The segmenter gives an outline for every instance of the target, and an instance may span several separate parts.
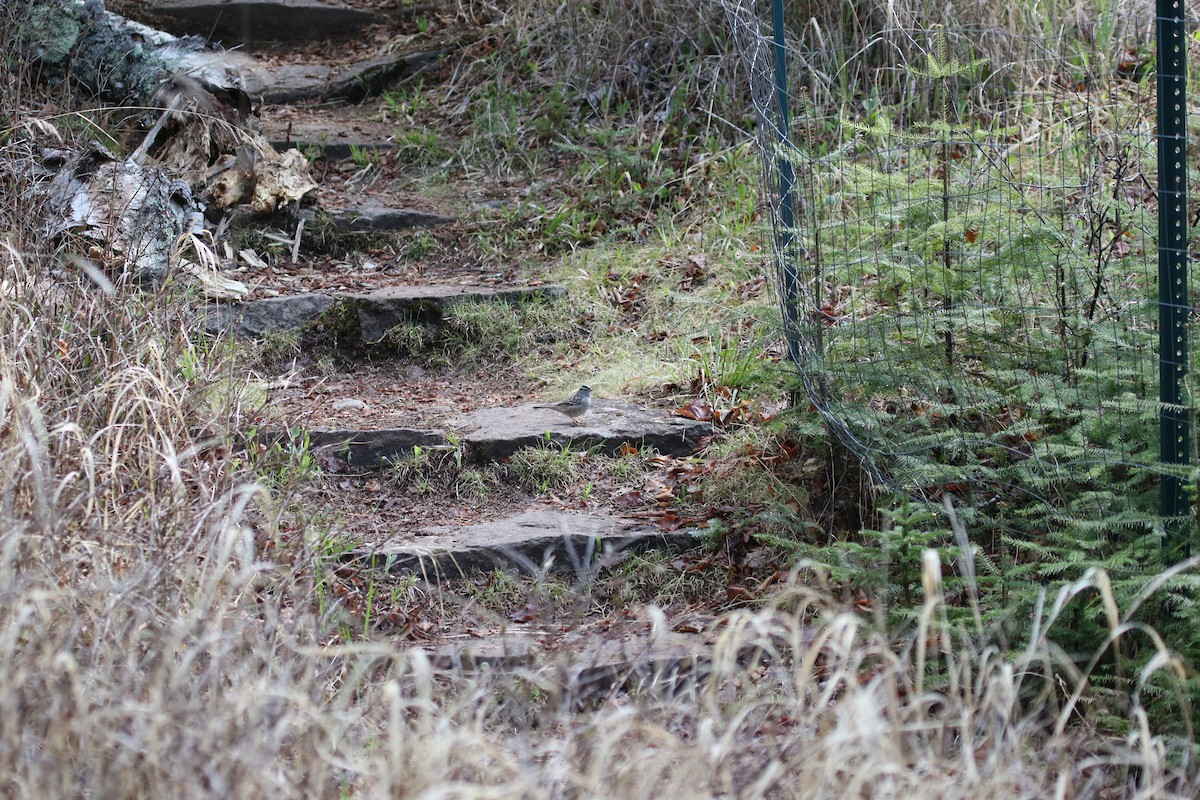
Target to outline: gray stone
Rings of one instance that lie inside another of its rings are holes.
[[[434,669],[458,672],[470,672],[482,670],[532,670],[538,673],[542,685],[554,686],[561,696],[575,702],[593,699],[614,690],[642,693],[653,692],[669,696],[698,685],[711,673],[712,647],[703,637],[636,623],[595,631],[585,627],[548,635],[544,629],[529,630],[514,626],[501,634],[443,644],[424,649]]]
[[[369,407],[366,402],[358,398],[345,398],[333,402],[331,406],[332,411],[337,412],[349,410],[360,411],[367,411]]]
[[[595,635],[580,641],[565,641],[571,655],[557,663],[555,670],[560,691],[575,703],[597,700],[615,691],[669,697],[702,684],[712,672],[712,647],[706,645],[700,637],[666,630],[629,632],[624,635],[618,630],[611,629],[600,636]]]
[[[332,213],[332,225],[338,233],[357,233],[372,232],[377,233],[392,232],[421,227],[431,227],[452,222],[454,218],[435,214],[407,209],[398,209],[379,206],[364,206],[356,208],[342,210]]]
[[[298,139],[290,142],[278,140],[271,141],[272,147],[279,152],[285,152],[289,149],[298,149],[307,157],[323,158],[327,161],[341,161],[351,159],[356,150],[367,153],[388,153],[396,147],[393,143],[382,143],[357,140],[350,141],[306,140]],[[448,220],[453,218],[439,218]]]
[[[454,418],[450,424],[472,448],[477,456],[485,460],[499,460],[510,456],[521,448],[546,445],[547,441],[580,449],[596,448],[607,454],[614,454],[626,443],[640,449],[651,448],[668,455],[691,455],[703,437],[712,432],[710,423],[672,416],[623,401],[593,398],[590,412],[579,420],[581,424],[577,427],[565,416],[551,409],[535,408],[533,403],[510,408],[500,407],[486,408]]]
[[[164,26],[179,34],[191,34],[218,39],[227,46],[242,43],[267,42],[305,42],[323,39],[343,38],[354,34],[366,26],[383,22],[384,18],[374,13],[312,0],[262,0],[258,2],[240,2],[236,0],[163,0],[155,5],[155,13],[165,19]]]
[[[353,64],[340,71],[323,65],[283,65],[275,66],[259,65],[245,72],[243,80],[245,92],[270,104],[289,104],[312,100],[334,100],[357,102],[382,93],[396,84],[414,77],[434,64],[453,47],[428,51],[387,56]]]
[[[441,322],[447,309],[463,303],[494,302],[516,303],[540,298],[557,299],[565,295],[566,289],[557,285],[530,287],[502,288],[482,286],[434,286],[387,287],[367,294],[354,296],[352,302],[358,318],[363,341],[371,343],[380,341],[388,331],[400,325],[417,323],[436,324]]]
[[[414,210],[389,208],[378,206],[368,206],[358,208],[329,212],[331,226],[337,233],[392,232],[420,227],[429,227],[454,221],[454,218]],[[229,217],[228,226],[233,229],[256,227],[270,227],[294,231],[299,220],[304,219],[306,230],[311,231],[318,222],[317,211],[311,208],[304,208],[296,212],[284,211],[268,214],[255,213],[242,205],[236,208]]]
[[[269,298],[245,303],[213,304],[208,307],[204,324],[207,331],[212,332],[233,328],[239,336],[257,338],[297,328],[316,319],[336,302],[335,298],[322,294],[310,293]]]
[[[696,544],[695,537],[688,531],[663,532],[640,521],[604,515],[573,512],[532,511],[511,518],[468,526],[428,526],[408,535],[413,539],[410,543],[385,546],[367,553],[356,554],[391,571],[417,571],[431,577],[454,577],[504,566],[533,570],[542,568],[583,570],[591,566],[597,557],[631,548],[664,547],[682,549]]]
[[[329,66],[319,64],[284,64],[269,68],[263,65],[258,65],[244,72],[243,85],[246,92],[253,97],[260,98],[264,104],[286,105],[321,98],[334,72]]]
[[[228,217],[227,226],[231,229],[242,229],[254,227],[265,228],[274,228],[294,232],[299,218],[303,216],[307,228],[315,218],[315,212],[310,209],[302,209],[299,214],[283,211],[268,214],[256,213],[246,206],[242,205],[234,207]]]
[[[394,461],[412,452],[414,447],[448,447],[448,442],[443,432],[436,430],[401,429],[374,430],[320,430],[308,431],[307,435],[311,446],[329,452],[354,467],[377,467],[390,461]]]
[[[446,49],[411,53],[400,56],[388,56],[357,63],[332,78],[322,94],[322,99],[358,102],[380,94],[390,88],[423,72],[438,62],[451,48]]]
[[[359,323],[362,342],[377,343],[391,329],[402,324],[440,324],[447,309],[463,303],[488,302],[522,302],[541,297],[556,300],[566,293],[561,286],[549,285],[538,287],[503,288],[472,286],[407,286],[382,288],[365,295],[329,295],[314,293],[287,295],[244,303],[211,304],[206,310],[204,328],[213,333],[231,328],[240,336],[255,338],[298,328],[317,319],[337,303],[345,303]]]
[[[425,653],[435,669],[459,672],[472,672],[484,669],[507,670],[532,667],[543,650],[537,637],[515,633],[508,633],[445,644],[425,649]]]

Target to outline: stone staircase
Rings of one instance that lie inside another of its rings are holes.
[[[382,287],[364,294],[310,292],[306,291],[245,302],[213,303],[206,316],[205,326],[212,332],[233,327],[240,336],[259,337],[294,331],[327,316],[350,321],[348,332],[358,341],[367,344],[379,343],[390,330],[405,324],[439,324],[448,310],[459,304],[497,302],[515,304],[535,300],[556,300],[565,295],[565,288],[557,285],[514,287],[500,287],[469,285],[398,285]]]
[[[470,463],[485,464],[506,459],[524,447],[554,445],[609,454],[651,448],[664,455],[689,456],[710,431],[711,425],[617,399],[598,398],[580,427],[550,410],[534,408],[534,400],[482,407],[443,404],[435,415],[418,408],[411,414],[378,414],[371,391],[388,392],[412,379],[401,365],[388,365],[388,350],[372,351],[371,364],[348,368],[342,383],[360,390],[317,397],[311,384],[281,389],[271,396],[279,412],[254,434],[264,441],[302,443],[360,475],[386,470],[415,451],[458,449]],[[216,35],[227,46],[273,41],[270,59],[247,71],[247,89],[265,101],[260,113],[266,135],[280,148],[293,147],[331,162],[389,149],[388,127],[349,104],[423,71],[462,42],[461,38],[375,55],[351,53],[349,66],[292,62],[286,51],[314,38],[361,39],[365,25],[387,25],[386,14],[306,0],[247,1],[167,0],[152,4],[156,23],[176,34]],[[693,530],[662,530],[651,522],[600,509],[584,510],[537,505],[492,518],[484,510],[472,524],[418,522],[397,526],[385,540],[350,548],[340,557],[357,569],[416,574],[434,583],[500,567],[529,572],[601,568],[620,553],[639,548],[685,549],[696,545]],[[241,302],[213,303],[206,312],[205,325],[211,331],[232,329],[239,337],[270,337],[337,322],[340,337],[368,349],[399,325],[439,325],[448,309],[465,304],[562,302],[569,294],[564,286],[481,283],[466,275],[447,282],[390,282],[376,275],[367,290],[331,289],[320,264],[301,264],[284,285]],[[571,680],[602,688],[671,684],[703,674],[700,637],[626,619],[620,632],[561,634],[562,628],[513,625],[491,635],[433,645],[428,649],[434,663],[459,668],[527,667],[552,653],[577,653]],[[452,224],[456,215],[429,208],[415,209],[335,198],[327,220],[335,231],[381,233]],[[315,224],[311,215],[304,221],[238,217],[234,225],[277,227],[285,237]],[[298,125],[286,104],[317,100]],[[336,375],[325,383],[341,386]]]

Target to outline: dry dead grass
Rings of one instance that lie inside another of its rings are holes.
[[[589,696],[575,666],[472,674],[434,669],[421,651],[389,641],[346,643],[331,633],[319,590],[321,573],[305,535],[278,525],[286,484],[228,444],[241,416],[237,361],[227,348],[194,337],[187,296],[140,293],[120,283],[108,294],[38,235],[35,210],[12,183],[0,187],[9,237],[0,251],[0,782],[0,795],[11,798],[540,798],[970,798],[1194,797],[1199,790],[1191,738],[1157,735],[1136,702],[1115,703],[1089,690],[1085,675],[1054,647],[1051,611],[1041,637],[1010,653],[976,642],[945,625],[935,563],[927,565],[927,604],[920,625],[896,641],[867,618],[841,608],[811,575],[798,572],[770,608],[729,614],[710,653],[708,678],[677,690]]]
[[[1137,705],[1125,708],[1128,734],[1103,733],[1092,723],[1094,702],[1067,702],[1080,675],[1046,638],[1015,654],[970,644],[943,625],[937,580],[929,576],[927,613],[913,636],[895,642],[797,576],[772,608],[729,615],[711,652],[708,678],[679,689],[590,696],[576,665],[476,675],[433,669],[421,651],[385,641],[348,644],[331,635],[314,590],[319,571],[302,540],[271,527],[278,501],[250,467],[221,445],[238,411],[231,403],[215,412],[204,387],[228,374],[227,350],[201,348],[187,336],[182,303],[120,290],[110,298],[68,272],[54,274],[54,258],[27,259],[7,250],[0,334],[0,675],[0,793],[11,798],[90,797],[349,797],[892,798],[1191,797],[1198,788],[1186,741],[1155,736]]]
[[[938,47],[936,31],[945,36],[955,58],[984,60],[992,69],[1034,84],[1056,77],[1045,73],[1047,63],[1058,57],[1062,66],[1081,55],[1103,73],[1105,60],[1115,60],[1129,47],[1153,47],[1155,5],[1147,0],[1060,0],[1002,3],[979,0],[951,3],[928,0],[785,0],[783,6],[794,78],[818,108],[836,108],[874,98],[888,105],[899,102],[919,88],[906,66],[922,69]],[[590,3],[561,3],[554,0],[519,0],[508,10],[522,41],[532,43],[539,79],[561,85],[605,111],[627,104],[644,112],[643,121],[675,115],[706,131],[737,129],[745,118],[747,84],[730,31],[752,19],[763,27],[755,32],[769,36],[773,4],[768,0],[602,0]]]

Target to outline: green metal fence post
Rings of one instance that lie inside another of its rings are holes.
[[[1186,34],[1184,22],[1184,0],[1156,0],[1157,94],[1157,147],[1159,176],[1158,202],[1159,331],[1160,419],[1160,461],[1170,465],[1188,464],[1190,448],[1190,428],[1187,411],[1183,406],[1183,380],[1187,372],[1188,352],[1186,325],[1188,319],[1186,186],[1187,174],[1186,132]],[[1160,513],[1177,521],[1189,512],[1189,506],[1184,481],[1176,475],[1163,475],[1160,489]],[[1185,553],[1191,549],[1188,541],[1183,547]]]
[[[776,136],[779,149],[777,164],[779,174],[781,239],[779,249],[781,285],[781,307],[789,355],[795,364],[800,365],[801,356],[797,330],[799,293],[798,289],[795,240],[796,220],[795,197],[796,178],[794,167],[788,156],[790,141],[790,116],[788,102],[786,48],[783,5],[783,0],[772,0],[773,22],[774,83],[777,102]]]

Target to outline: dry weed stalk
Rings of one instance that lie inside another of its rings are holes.
[[[38,234],[35,209],[11,207],[8,243],[0,251],[0,675],[0,796],[15,798],[277,797],[638,798],[893,798],[1193,797],[1199,791],[1189,742],[1157,735],[1136,703],[1126,709],[1127,732],[1101,731],[1090,714],[1087,676],[1052,645],[1057,604],[1026,649],[1011,655],[948,626],[935,560],[926,561],[927,604],[911,636],[894,641],[867,616],[842,609],[816,575],[800,567],[770,607],[726,616],[693,681],[594,695],[580,663],[508,673],[436,671],[421,650],[394,641],[344,643],[328,631],[313,586],[320,576],[302,537],[276,527],[280,502],[230,444],[240,413],[232,350],[194,337],[187,298],[144,294],[79,273]],[[2,192],[10,207],[23,196],[11,187]],[[1166,649],[1154,668],[1175,667]]]

